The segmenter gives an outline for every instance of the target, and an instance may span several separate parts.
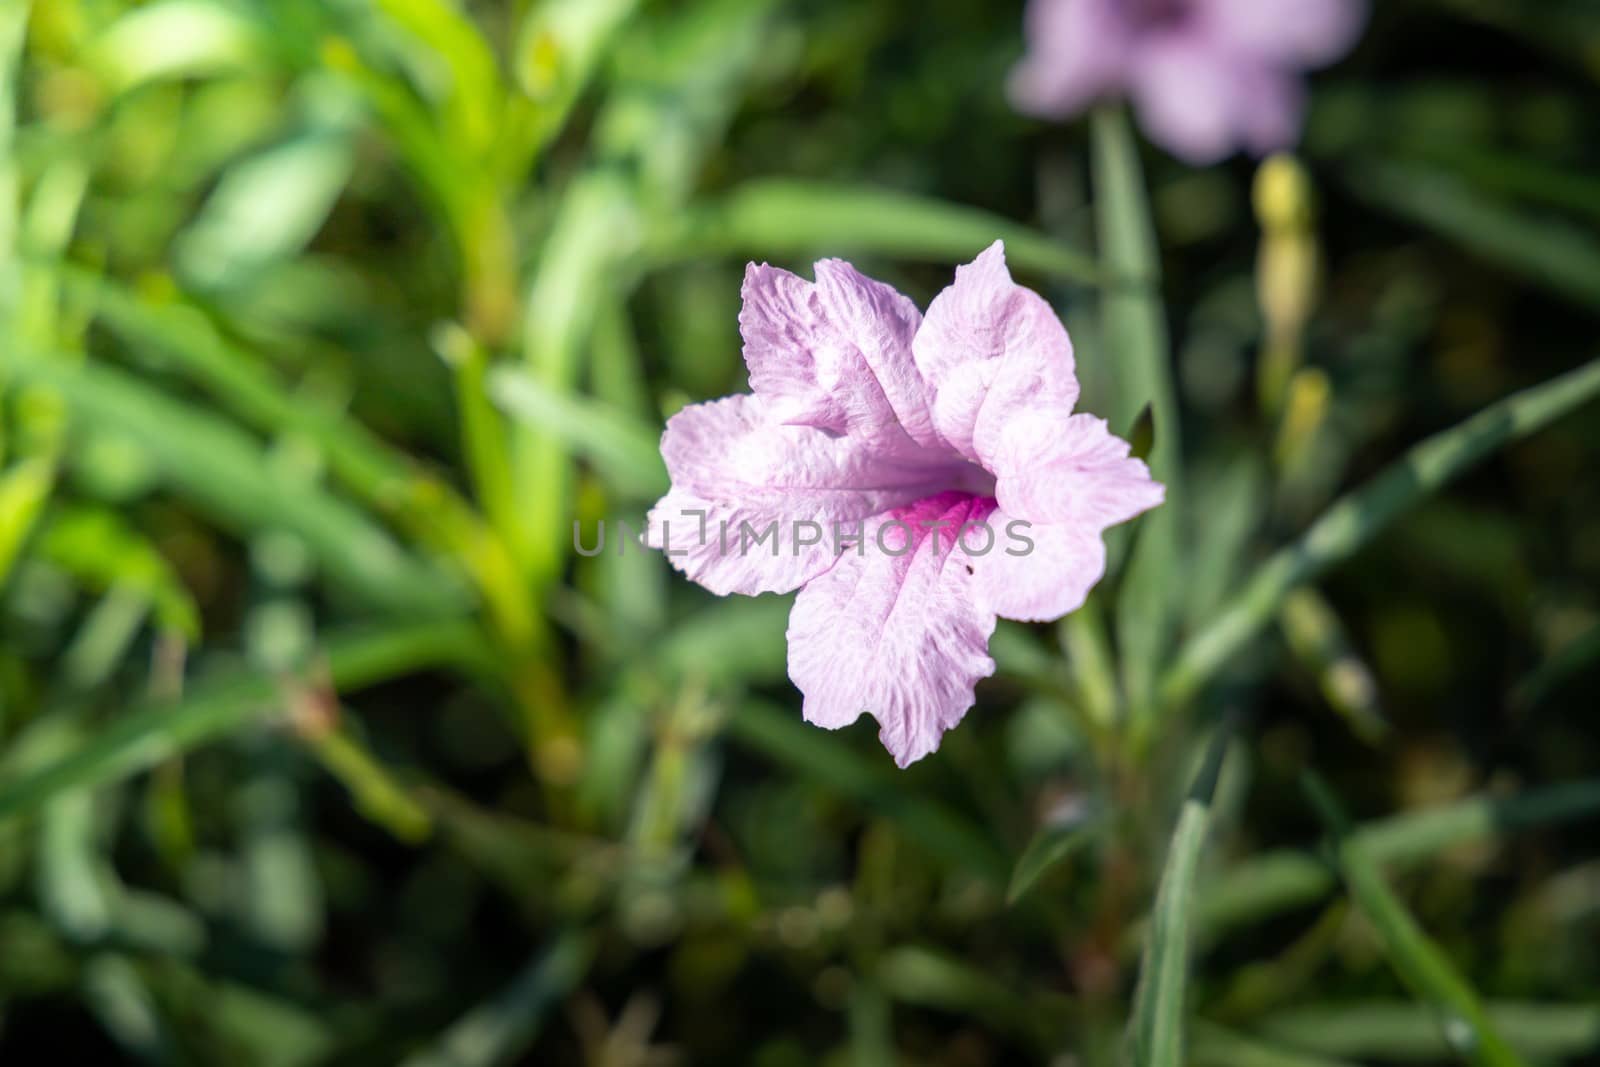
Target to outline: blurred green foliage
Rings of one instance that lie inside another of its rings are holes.
[[[1378,7],[1357,55],[1318,79],[1302,157],[1192,172],[1143,146],[1117,111],[1050,128],[1010,113],[1003,76],[1021,47],[1020,6],[937,0],[0,0],[0,1056],[7,1062],[234,1064],[952,1064],[1580,1062],[1600,1054],[1600,725],[1600,434],[1595,316],[1600,304],[1600,13],[1583,0],[1393,0]],[[1048,295],[1072,329],[1087,407],[1143,437],[1172,502],[1114,540],[1112,574],[1085,608],[1052,628],[1003,624],[992,646],[1001,671],[936,757],[897,773],[864,724],[834,735],[803,725],[784,669],[785,598],[714,599],[614,539],[661,490],[660,423],[683,404],[744,388],[736,319],[742,262],[844,255],[925,303],[959,263],[1000,236],[1019,277]],[[613,545],[592,559],[571,552],[573,525],[604,521]]]

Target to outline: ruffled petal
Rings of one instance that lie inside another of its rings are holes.
[[[1071,344],[1064,327],[1047,302],[1037,294],[1014,283],[1006,266],[1003,245],[997,241],[972,263],[957,269],[955,282],[934,299],[913,344],[917,366],[935,391],[933,422],[941,437],[970,461],[986,465],[1008,420],[1027,410],[1040,411],[1066,419],[1079,396]]]
[[[761,397],[743,395],[692,406],[669,419],[661,447],[673,488],[647,516],[646,544],[664,551],[672,565],[717,595],[790,591],[829,568],[836,555],[835,523],[849,533],[859,521],[945,489],[953,473],[949,463],[877,450],[867,441],[810,427],[775,423]]]
[[[776,421],[857,435],[889,448],[938,445],[930,415],[931,392],[915,366],[910,345],[922,318],[913,303],[893,288],[867,277],[842,260],[825,260],[815,264],[816,283],[771,266],[752,264],[747,268],[740,322],[752,390],[767,400]]]
[[[1165,488],[1153,480],[1146,463],[1131,457],[1129,444],[1111,433],[1105,420],[1087,414],[1075,414],[1063,422],[1039,416],[1023,416],[1007,427],[995,465],[998,504],[1009,514],[1042,524],[1063,523],[1077,525],[1097,537],[1106,528],[1126,521],[1162,502]]]
[[[993,501],[961,493],[942,493],[869,522],[860,551],[847,551],[828,572],[810,581],[796,598],[788,629],[789,675],[804,695],[803,715],[810,722],[833,730],[850,724],[864,712],[879,720],[880,739],[902,768],[935,750],[944,731],[954,727],[973,704],[975,683],[995,670],[986,648],[996,622],[993,614],[978,605],[968,556],[955,546],[955,534],[965,523],[985,520]]]
[[[1098,530],[1080,523],[1045,524],[1030,522],[1002,508],[990,514],[988,522],[995,533],[995,544],[988,553],[968,559],[974,571],[974,590],[981,609],[999,616],[1020,621],[1038,622],[1055,620],[1081,607],[1093,586],[1103,577],[1106,565],[1105,546]],[[978,547],[975,536],[970,549]]]
[[[1117,0],[1030,0],[1025,15],[1027,53],[1012,71],[1009,84],[1011,98],[1019,110],[1036,116],[1061,118],[1081,113],[1097,98],[1123,88],[1132,31]]]

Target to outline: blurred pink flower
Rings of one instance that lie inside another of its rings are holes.
[[[1034,115],[1061,118],[1079,113],[1100,97],[1125,92],[1132,100],[1148,136],[1185,160],[1198,165],[1217,161],[1241,146],[1258,155],[1292,146],[1298,137],[1304,105],[1301,71],[1330,63],[1344,55],[1357,39],[1366,17],[1365,0],[1029,0],[1026,18],[1028,52],[1012,74],[1011,95],[1018,108]]]
[[[986,648],[997,619],[1052,620],[1078,608],[1105,570],[1104,530],[1160,503],[1164,490],[1100,418],[1071,412],[1078,395],[1071,341],[1043,298],[1013,283],[998,242],[958,272],[923,317],[907,298],[836,259],[818,262],[815,283],[763,264],[747,268],[740,321],[752,392],[690,407],[670,419],[661,444],[672,488],[650,513],[646,540],[689,577],[716,594],[800,591],[789,618],[789,674],[804,695],[803,714],[813,724],[838,729],[868,712],[880,722],[880,739],[902,767],[928,754],[973,705],[975,683],[995,670]]]

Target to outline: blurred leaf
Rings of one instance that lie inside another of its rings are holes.
[[[1013,904],[1030,891],[1040,878],[1092,842],[1101,828],[1101,819],[1092,812],[1073,810],[1060,817],[1053,818],[1035,834],[1016,863],[1007,890],[1007,904]]]
[[[275,679],[251,672],[206,683],[177,703],[149,705],[122,715],[75,750],[27,773],[0,781],[0,821],[24,815],[67,791],[102,785],[150,767],[213,738],[231,732],[281,709]],[[353,689],[428,667],[479,663],[482,655],[481,636],[471,627],[457,623],[425,623],[333,637],[324,644],[332,682],[340,690]]]
[[[1336,860],[1354,902],[1374,928],[1396,973],[1414,993],[1428,1001],[1436,1012],[1436,1021],[1454,1053],[1485,1067],[1517,1067],[1522,1061],[1495,1029],[1478,995],[1447,956],[1428,936],[1398,898],[1358,839],[1351,836],[1336,800],[1321,780],[1308,773],[1303,781],[1330,832],[1334,834]]]
[[[273,467],[262,448],[235,426],[167,395],[124,372],[93,363],[71,368],[54,362],[34,361],[15,369],[60,391],[80,423],[121,432],[147,452],[169,485],[241,535],[265,529],[284,528],[301,536],[323,564],[327,578],[376,605],[391,610],[440,614],[460,610],[466,603],[461,590],[433,569],[406,554],[385,531],[321,487]]]
[[[1006,219],[981,210],[892,190],[843,183],[778,178],[747,181],[711,204],[701,205],[689,214],[682,230],[670,230],[651,250],[667,257],[710,253],[759,257],[778,256],[867,254],[942,262],[970,260],[996,239],[1004,240],[1010,265],[1088,284],[1100,281],[1100,271],[1092,257]]]
[[[1433,1062],[1454,1057],[1456,1051],[1441,1031],[1436,1013],[1426,1005],[1392,1001],[1362,1001],[1307,1005],[1278,1012],[1257,1021],[1254,1028],[1273,1039],[1318,1054],[1406,1061]],[[1593,1004],[1564,1005],[1531,1003],[1489,1002],[1484,1010],[1497,1031],[1519,1052],[1537,1061],[1579,1059],[1600,1049],[1600,1008]]]
[[[1378,701],[1377,683],[1370,669],[1353,646],[1338,615],[1317,590],[1309,586],[1303,586],[1288,594],[1280,614],[1280,622],[1292,653],[1315,678],[1327,702],[1358,738],[1370,745],[1379,745],[1390,729]]]
[[[489,148],[500,131],[500,106],[505,95],[495,54],[470,18],[449,0],[376,0],[378,8],[396,25],[406,30],[431,62],[442,62],[449,72],[443,94],[447,118],[441,127],[460,137],[463,148],[480,154]]]
[[[516,75],[520,85],[535,106],[532,147],[536,149],[548,143],[562,128],[576,101],[592,77],[609,43],[638,5],[638,0],[549,0],[534,6],[518,30]]]
[[[1009,877],[1008,865],[984,831],[941,806],[937,801],[908,787],[903,774],[879,769],[836,737],[804,723],[796,712],[748,699],[731,711],[726,726],[729,736],[823,788],[852,798],[889,820],[900,831],[943,859],[1000,885]]]
[[[1211,1023],[1197,1022],[1194,1028],[1191,1057],[1193,1067],[1357,1067],[1347,1061],[1329,1059],[1323,1056],[1268,1044],[1254,1037],[1238,1034]]]
[[[349,178],[354,164],[354,148],[344,131],[319,129],[302,133],[230,167],[208,197],[197,218],[179,238],[176,253],[185,275],[202,287],[224,287],[246,283],[263,267],[300,251],[320,229]]]
[[[1105,345],[1117,374],[1112,424],[1115,433],[1133,433],[1140,413],[1148,407],[1153,415],[1153,443],[1148,461],[1152,476],[1166,487],[1165,502],[1137,522],[1133,529],[1133,547],[1117,603],[1116,630],[1125,694],[1136,718],[1135,733],[1146,733],[1154,722],[1154,679],[1166,654],[1174,615],[1179,536],[1184,505],[1180,454],[1181,428],[1171,369],[1170,343],[1161,298],[1159,257],[1137,144],[1124,111],[1107,106],[1095,111],[1091,124],[1097,228],[1106,270],[1113,280],[1100,294]]]
[[[90,591],[102,592],[116,588],[134,591],[148,599],[161,625],[193,642],[200,638],[199,609],[166,558],[141,534],[127,525],[117,512],[91,505],[78,505],[64,509],[51,520],[41,539],[40,555],[80,580]]]
[[[491,373],[488,384],[491,394],[506,412],[547,434],[560,439],[578,455],[593,462],[604,479],[626,497],[653,502],[667,491],[668,481],[659,448],[659,432],[625,412],[577,394],[563,396],[547,388],[525,371],[504,366]]]
[[[1183,649],[1162,682],[1162,699],[1168,707],[1184,704],[1273,619],[1292,590],[1358,550],[1397,516],[1503,446],[1533,433],[1600,394],[1600,359],[1497,402],[1461,424],[1419,443],[1375,478],[1335,503],[1297,540],[1260,566],[1251,580]]]
[[[55,465],[51,460],[40,457],[22,460],[0,474],[0,585],[8,577],[24,544],[48,501],[55,482]]]
[[[1526,675],[1513,689],[1512,702],[1517,709],[1523,712],[1533,709],[1554,691],[1591,669],[1600,659],[1600,624],[1596,624],[1580,635],[1567,643],[1538,667]]]
[[[435,1046],[406,1058],[401,1067],[490,1067],[517,1062],[532,1044],[547,1013],[571,994],[587,973],[594,951],[585,935],[570,931],[559,934],[499,995],[463,1016],[444,1032]]]
[[[1418,864],[1456,846],[1491,839],[1523,829],[1582,819],[1600,813],[1600,779],[1566,782],[1507,797],[1479,796],[1459,803],[1390,817],[1358,828],[1352,834],[1373,862],[1389,865]],[[1258,921],[1322,899],[1338,882],[1325,860],[1308,852],[1275,851],[1244,861],[1201,887],[1195,906],[1196,926],[1210,936],[1244,922]]]
[[[128,11],[100,36],[93,46],[93,63],[115,90],[124,92],[142,83],[159,79],[195,77],[256,67],[265,57],[267,41],[259,24],[242,16],[234,5],[201,0],[163,0]]]
[[[1448,172],[1414,165],[1369,161],[1356,168],[1351,179],[1352,189],[1369,202],[1437,232],[1482,257],[1594,309],[1600,307],[1600,243],[1567,221],[1529,214],[1477,192]]]
[[[1210,743],[1204,763],[1181,808],[1166,859],[1153,912],[1128,1031],[1129,1044],[1134,1067],[1181,1067],[1185,1063],[1186,989],[1189,980],[1191,919],[1200,856],[1210,822],[1213,800],[1232,732],[1231,723],[1218,728]]]

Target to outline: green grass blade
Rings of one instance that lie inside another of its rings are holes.
[[[1196,1067],[1357,1067],[1349,1061],[1331,1059],[1324,1055],[1285,1048],[1262,1041],[1254,1037],[1238,1034],[1214,1024],[1202,1022],[1195,1024],[1190,1062]]]
[[[1600,778],[1550,786],[1510,797],[1482,796],[1434,809],[1390,817],[1358,828],[1353,834],[1374,862],[1399,866],[1420,863],[1451,847],[1491,839],[1523,829],[1579,820],[1600,814]],[[1200,890],[1193,917],[1197,931],[1209,936],[1319,901],[1335,888],[1338,878],[1323,859],[1308,852],[1276,851],[1242,862]]]
[[[854,799],[893,822],[907,837],[919,841],[928,851],[999,885],[1010,875],[1004,858],[991,842],[991,835],[907,785],[904,776],[880,769],[889,764],[875,765],[836,738],[804,723],[796,712],[747,699],[730,713],[725,729],[732,739],[824,788]]]
[[[1571,223],[1558,218],[1544,218],[1509,206],[1477,191],[1450,173],[1414,165],[1370,162],[1358,167],[1351,176],[1351,187],[1366,201],[1436,232],[1477,255],[1591,308],[1600,308],[1600,245]]]
[[[1593,360],[1577,369],[1499,401],[1459,425],[1423,441],[1365,485],[1336,502],[1300,538],[1271,557],[1243,590],[1215,614],[1209,626],[1186,644],[1162,682],[1162,700],[1168,707],[1184,704],[1278,614],[1288,593],[1362,547],[1399,515],[1505,445],[1537,431],[1600,395],[1600,360]]]
[[[1404,983],[1436,1009],[1439,1023],[1454,1052],[1483,1067],[1520,1067],[1520,1058],[1493,1026],[1477,993],[1401,902],[1359,840],[1347,833],[1344,818],[1333,795],[1319,779],[1308,773],[1303,781],[1316,807],[1336,839],[1335,850],[1338,866],[1355,904],[1375,928],[1389,961]]]
[[[1091,815],[1051,823],[1038,831],[1026,847],[1013,870],[1006,897],[1007,904],[1013,904],[1029,892],[1043,875],[1078,852],[1092,841],[1101,824],[1100,820]]]
[[[1101,275],[1093,256],[990,212],[899,191],[849,183],[774,178],[748,181],[715,202],[693,209],[682,226],[658,235],[651,254],[665,259],[705,253],[754,257],[863,254],[944,262],[969,260],[997,238],[1005,241],[1008,261],[1013,267],[1094,285]]]
[[[257,672],[202,685],[179,702],[150,705],[119,717],[87,743],[23,775],[0,784],[0,821],[26,815],[66,791],[103,785],[135,773],[271,713],[280,704],[277,680]],[[460,622],[405,625],[378,631],[354,632],[330,639],[324,648],[333,685],[344,691],[428,667],[477,663],[482,655],[482,638],[473,628]]]
[[[594,951],[588,939],[580,933],[569,931],[558,935],[544,951],[496,997],[466,1014],[446,1030],[436,1046],[405,1059],[402,1067],[490,1067],[517,1062],[535,1038],[547,1013],[574,990],[588,970]]]
[[[1255,1022],[1255,1029],[1270,1039],[1314,1054],[1405,1061],[1435,1062],[1449,1059],[1455,1052],[1440,1030],[1435,1014],[1425,1005],[1396,1001],[1356,1001],[1302,1006],[1273,1013]],[[1547,1061],[1575,1059],[1600,1050],[1600,1005],[1491,1002],[1483,1007],[1495,1027],[1515,1049],[1529,1058]]]
[[[388,533],[360,512],[314,483],[276,470],[260,445],[236,426],[170,396],[124,372],[94,362],[71,368],[57,361],[13,362],[13,370],[59,391],[78,421],[123,435],[142,450],[170,487],[240,535],[267,529],[287,529],[300,536],[323,565],[328,578],[373,605],[392,610],[437,615],[461,610],[467,603],[462,589],[427,564],[409,555]]]
[[[659,431],[629,414],[581,395],[560,396],[524,371],[504,366],[491,373],[488,382],[489,392],[503,410],[518,420],[564,442],[577,455],[593,463],[608,483],[629,498],[652,501],[665,493],[669,483],[659,449]]]
[[[1108,107],[1096,111],[1091,125],[1097,226],[1106,269],[1117,282],[1101,294],[1105,350],[1117,377],[1111,424],[1117,433],[1128,433],[1147,405],[1153,417],[1154,441],[1148,461],[1153,477],[1166,486],[1166,502],[1136,524],[1134,546],[1118,602],[1116,629],[1126,697],[1144,729],[1150,724],[1156,674],[1167,650],[1174,609],[1179,533],[1183,502],[1180,449],[1181,431],[1165,316],[1161,302],[1159,254],[1135,138],[1124,111]]]
[[[1128,1036],[1134,1067],[1181,1067],[1185,1062],[1186,991],[1190,958],[1191,916],[1200,856],[1208,829],[1215,790],[1232,730],[1225,725],[1213,736],[1204,764],[1180,811],[1177,826],[1172,837],[1153,912],[1150,936],[1146,945]]]

